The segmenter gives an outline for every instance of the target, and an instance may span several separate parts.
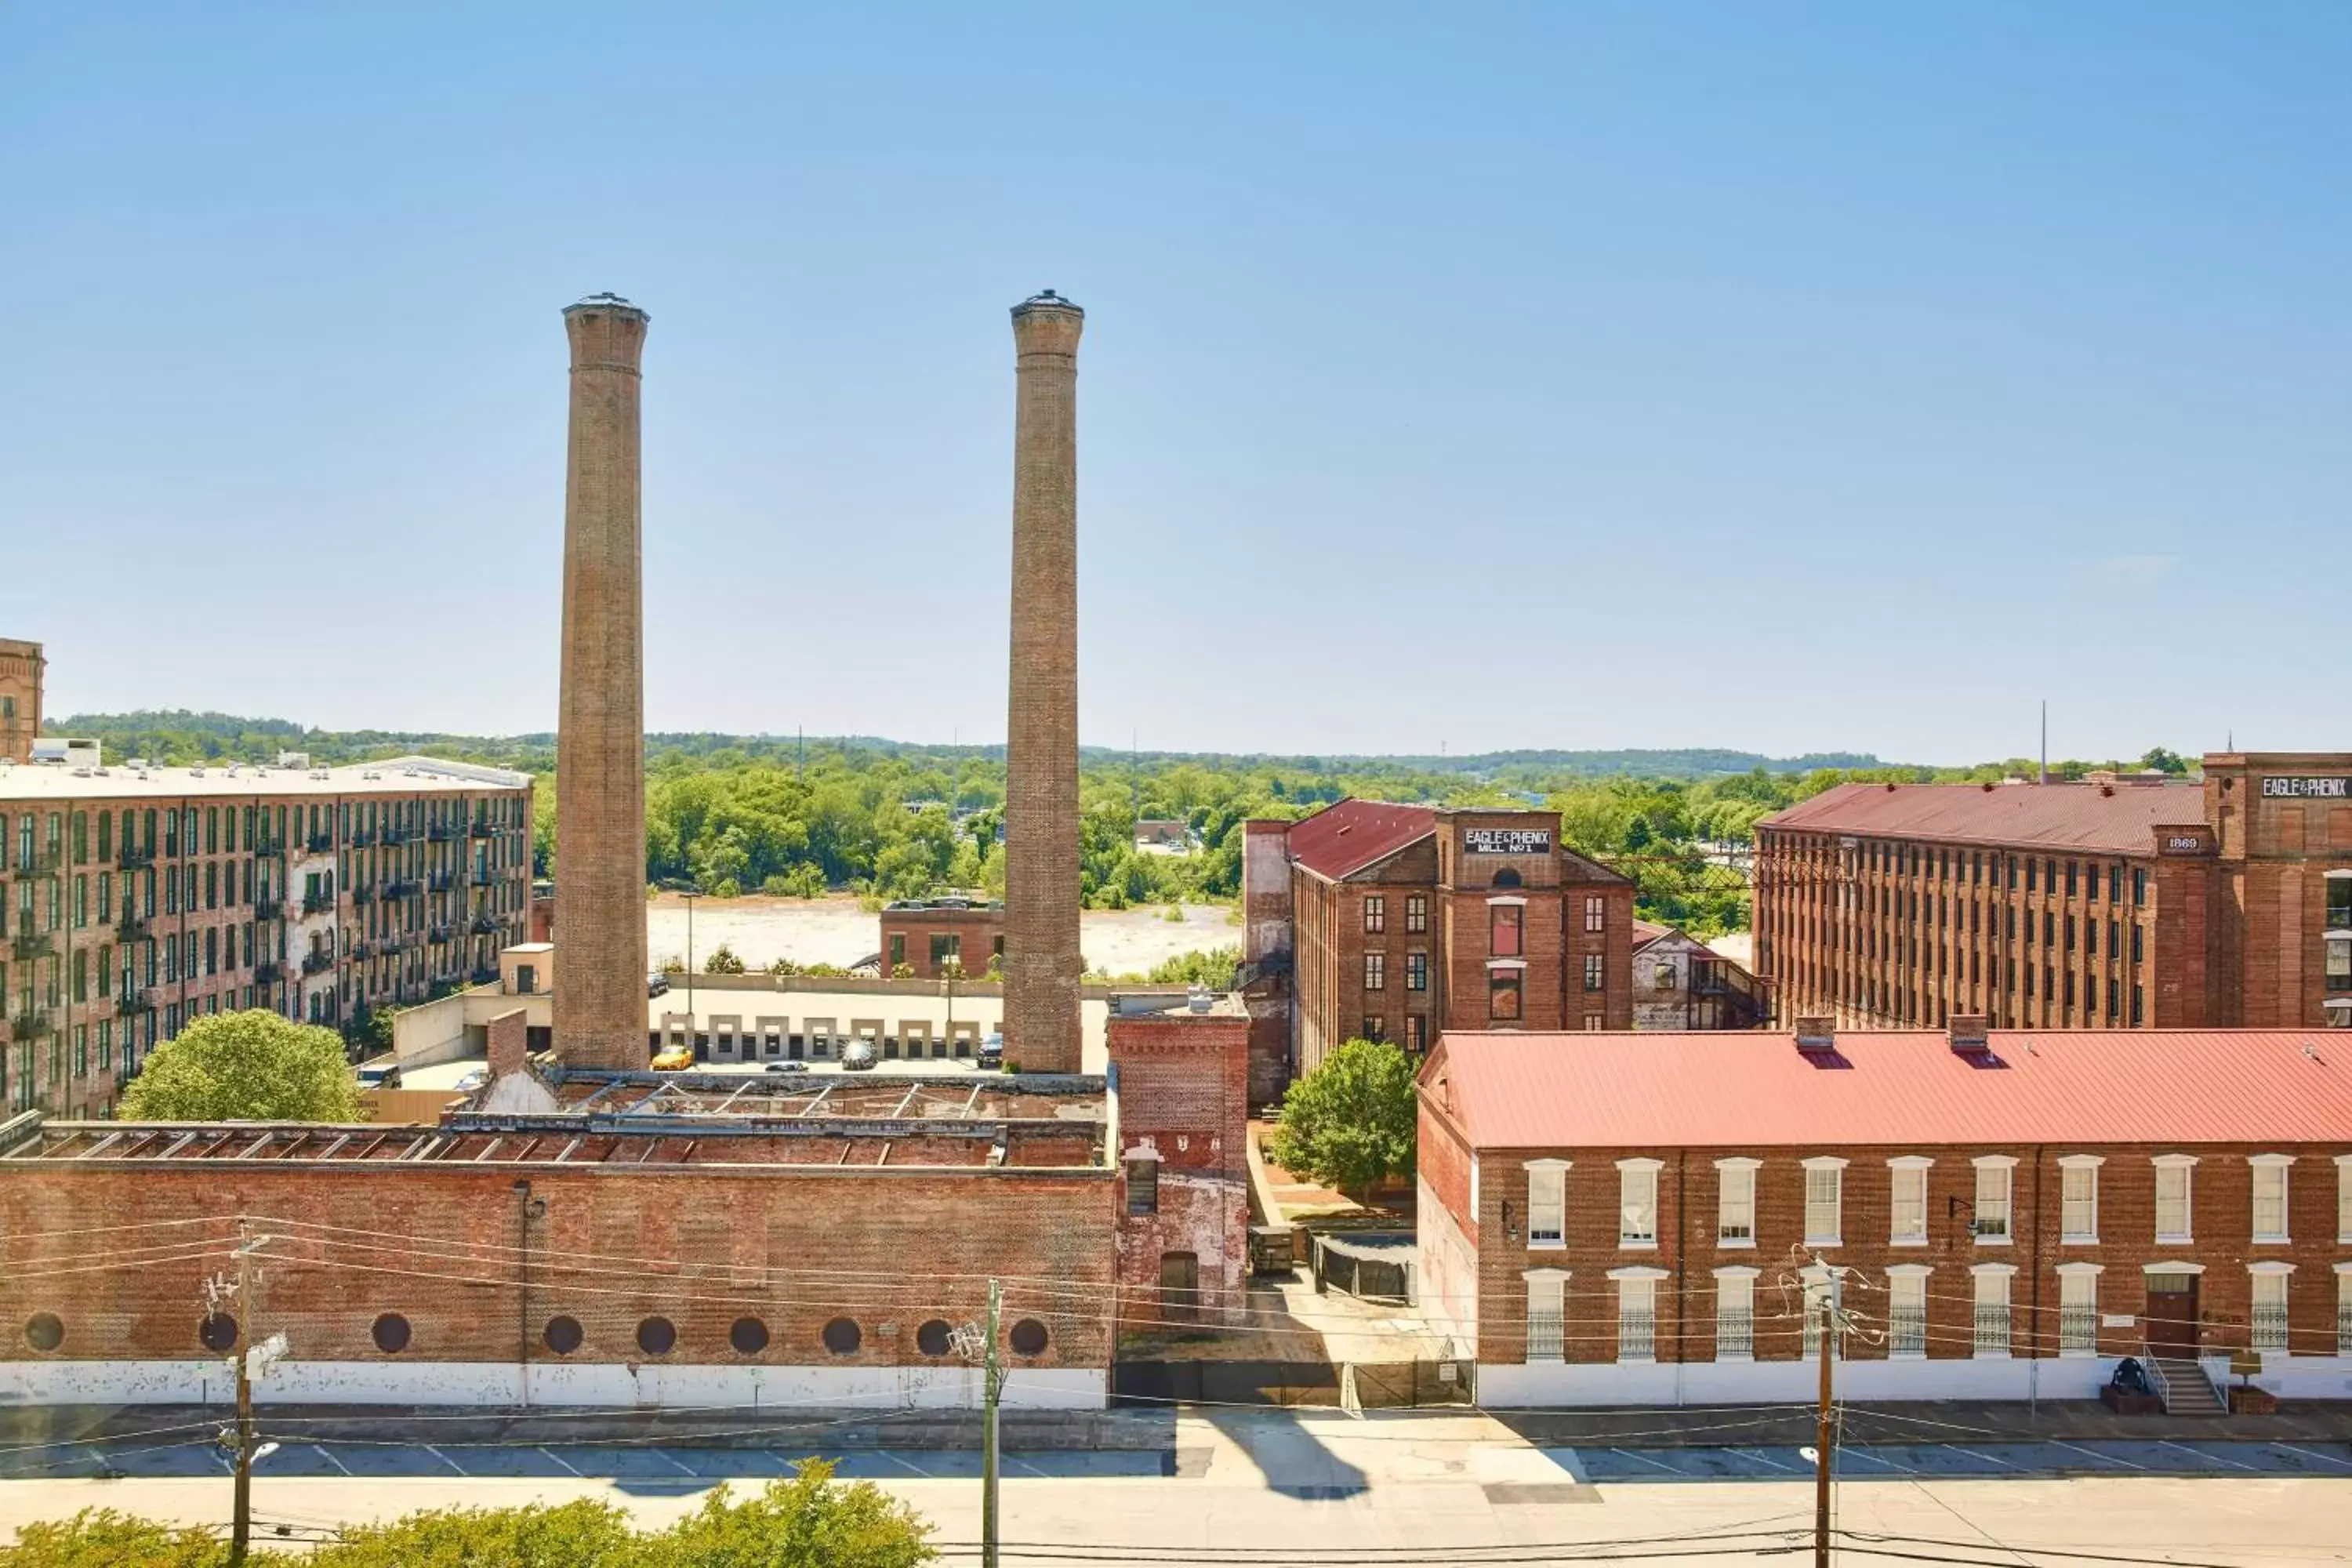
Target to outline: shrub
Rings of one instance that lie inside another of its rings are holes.
[[[217,1121],[223,1120],[349,1121],[358,1117],[357,1086],[347,1062],[342,1038],[331,1029],[293,1023],[269,1009],[252,1009],[197,1018],[152,1051],[124,1093],[121,1114],[132,1120]]]

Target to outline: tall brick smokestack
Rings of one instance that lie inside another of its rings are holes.
[[[614,294],[586,298],[563,311],[572,356],[564,554],[562,683],[556,785],[559,804],[555,876],[554,1043],[566,1065],[643,1068],[649,1063],[646,1001],[640,475],[640,360],[649,317]]]
[[[1075,1072],[1082,1066],[1080,1009],[1078,761],[1076,670],[1076,354],[1085,319],[1082,309],[1047,290],[1013,308],[1017,379],[1005,838],[1007,862],[1003,1032],[1006,1060],[1028,1071]]]

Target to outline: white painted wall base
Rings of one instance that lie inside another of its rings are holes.
[[[856,1367],[688,1364],[532,1363],[527,1370],[514,1363],[444,1363],[425,1362],[289,1362],[277,1363],[255,1386],[256,1402],[276,1404],[416,1405],[451,1406],[741,1407],[808,1406],[874,1409],[971,1407],[980,1404],[980,1371],[965,1366]],[[79,1404],[219,1404],[234,1399],[233,1369],[225,1359],[178,1362],[77,1361],[0,1362],[0,1405]],[[1007,1374],[1003,1403],[1009,1409],[1101,1409],[1108,1404],[1108,1376],[1102,1369],[1014,1369]]]
[[[1598,1406],[1660,1406],[1722,1403],[1810,1403],[1818,1390],[1818,1365],[1811,1360],[1636,1364],[1592,1363],[1480,1364],[1475,1393],[1480,1405],[1500,1408]],[[2114,1372],[2117,1359],[1842,1361],[1834,1370],[1839,1398],[1871,1401],[1962,1399],[2002,1400],[2095,1398]]]
[[[2256,1386],[2274,1394],[2284,1400],[2323,1399],[2352,1399],[2352,1356],[2315,1357],[2264,1352],[2263,1372],[2249,1380]],[[2225,1380],[2233,1383],[2237,1380],[2228,1377],[2226,1361],[2219,1368]]]

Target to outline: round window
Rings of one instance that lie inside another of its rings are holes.
[[[411,1335],[410,1324],[404,1317],[396,1313],[386,1313],[376,1319],[372,1328],[372,1338],[377,1349],[386,1354],[399,1353],[408,1346]]]
[[[582,1327],[576,1320],[569,1316],[557,1316],[547,1322],[543,1331],[543,1341],[548,1349],[561,1355],[568,1355],[580,1348],[584,1339]]]
[[[1043,1353],[1048,1345],[1049,1338],[1045,1326],[1035,1319],[1024,1319],[1015,1323],[1010,1331],[1009,1343],[1014,1353],[1024,1356],[1034,1356]]]
[[[951,1331],[949,1324],[940,1320],[931,1320],[920,1325],[917,1333],[917,1344],[920,1352],[928,1356],[936,1357],[945,1355],[950,1348]]]
[[[856,1353],[862,1341],[861,1330],[855,1321],[846,1318],[838,1318],[828,1322],[824,1328],[822,1335],[824,1345],[833,1354],[845,1356]]]
[[[64,1331],[61,1320],[53,1313],[42,1312],[35,1315],[26,1323],[25,1332],[26,1341],[34,1350],[46,1352],[57,1350],[62,1342]]]
[[[636,1343],[641,1350],[650,1355],[666,1354],[674,1348],[677,1337],[675,1327],[668,1319],[656,1316],[646,1319],[637,1326]]]
[[[736,1321],[730,1328],[730,1342],[736,1352],[746,1355],[757,1354],[767,1347],[771,1337],[766,1325],[758,1318],[745,1317]]]
[[[238,1339],[238,1325],[235,1318],[227,1314],[215,1312],[205,1317],[201,1322],[199,1331],[200,1342],[205,1349],[217,1352],[226,1352],[235,1347]]]

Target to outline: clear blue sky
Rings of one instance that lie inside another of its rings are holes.
[[[1090,742],[1202,750],[1366,751],[1705,744],[1954,761],[2030,751],[2043,695],[2061,755],[2214,745],[2352,747],[2345,556],[2352,536],[2352,6],[2332,4],[1746,5],[625,7],[24,5],[8,13],[0,79],[0,631],[48,642],[54,710],[200,706],[323,723],[513,731],[553,723],[568,300],[612,288],[650,309],[645,482],[651,726],[992,741],[1003,733],[1013,301],[1050,285],[1089,309],[1081,380],[1082,725]]]

